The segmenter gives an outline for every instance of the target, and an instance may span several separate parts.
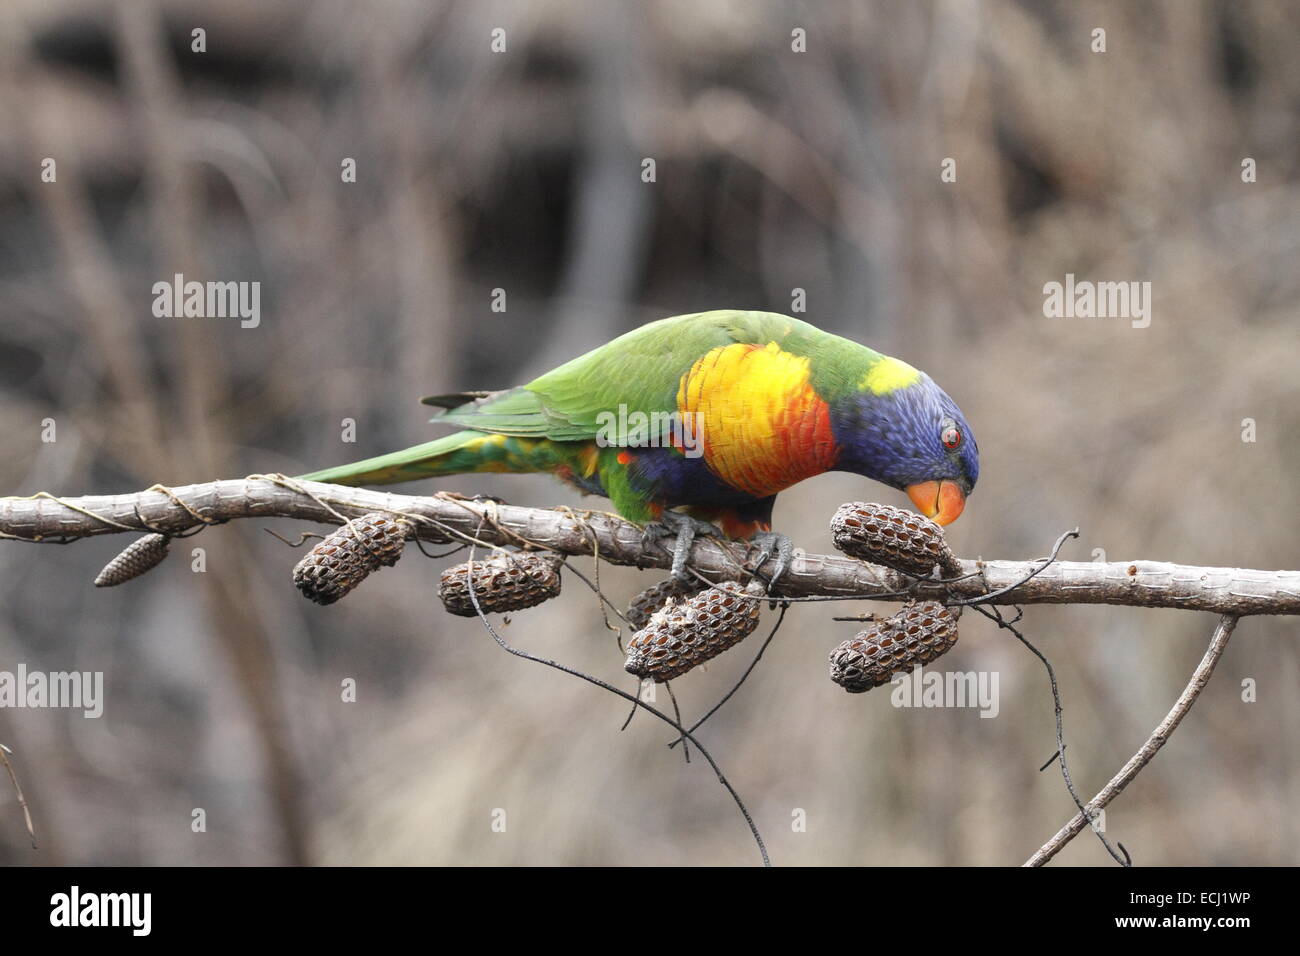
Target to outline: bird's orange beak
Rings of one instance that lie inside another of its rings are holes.
[[[946,525],[955,520],[963,512],[965,501],[965,494],[960,486],[955,482],[947,480],[933,480],[915,484],[907,487],[906,492],[921,513],[942,525]]]

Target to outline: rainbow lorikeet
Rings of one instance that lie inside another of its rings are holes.
[[[832,470],[853,472],[905,491],[920,511],[944,525],[958,517],[979,475],[977,442],[958,407],[927,375],[907,364],[793,318],[773,313],[724,310],[673,317],[646,324],[518,388],[428,397],[424,402],[444,409],[432,421],[459,427],[453,434],[394,453],[305,475],[305,479],[353,485],[393,483],[434,476],[479,472],[550,472],[585,493],[607,496],[622,516],[647,526],[648,534],[675,534],[674,573],[680,577],[694,534],[722,531],[732,538],[751,538],[777,559],[773,582],[789,562],[791,540],[770,530],[775,495],[801,480]]]

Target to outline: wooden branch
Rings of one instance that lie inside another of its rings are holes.
[[[1135,754],[1092,800],[1085,805],[1086,815],[1082,812],[1078,813],[1022,865],[1028,867],[1039,867],[1046,863],[1083,829],[1096,813],[1109,804],[1153,758],[1164,745],[1190,709],[1206,685],[1235,627],[1237,618],[1226,614],[1219,620],[1206,652],[1187,685],[1173,707]]]
[[[399,513],[414,519],[420,539],[446,543],[471,534],[491,544],[519,544],[522,540],[571,555],[592,555],[617,565],[668,568],[671,556],[658,545],[645,546],[639,527],[607,512],[525,508],[442,493],[418,497],[291,479],[276,475],[256,476],[120,495],[59,498],[43,493],[34,496],[0,498],[0,538],[61,543],[100,534],[149,531],[177,534],[202,524],[241,518],[293,518],[333,524],[372,511]],[[999,604],[1105,604],[1194,610],[1241,616],[1256,614],[1300,615],[1300,571],[1269,571],[1187,566],[1155,561],[1108,562],[1057,562],[1028,582],[992,600]],[[785,595],[874,596],[906,589],[910,581],[904,575],[848,557],[798,553],[780,588]],[[962,572],[972,576],[947,585],[917,584],[913,594],[975,598],[1015,584],[1041,565],[1041,561],[962,561]],[[737,579],[744,545],[702,538],[696,540],[691,561],[700,572],[714,580]]]

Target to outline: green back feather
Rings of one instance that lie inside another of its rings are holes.
[[[822,331],[798,319],[774,313],[726,310],[666,318],[640,327],[545,374],[526,385],[459,406],[432,420],[495,433],[570,441],[589,440],[598,436],[601,413],[616,413],[620,404],[632,411],[671,411],[676,409],[680,380],[692,365],[712,349],[738,343],[764,346],[773,340],[789,353],[810,357],[811,384],[824,399],[831,400],[856,387],[861,378],[882,356],[866,347]]]

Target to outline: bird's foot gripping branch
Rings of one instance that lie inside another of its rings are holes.
[[[904,608],[882,621],[869,614],[836,619],[866,621],[869,627],[832,650],[829,676],[851,693],[886,684],[895,673],[932,661],[956,644],[961,609],[973,609],[1008,631],[1040,658],[1049,675],[1056,711],[1057,762],[1079,814],[1028,860],[1039,866],[1084,828],[1154,755],[1201,692],[1239,617],[1254,614],[1300,614],[1300,573],[1184,566],[1152,561],[1103,563],[1059,561],[1057,555],[1072,532],[1061,535],[1048,557],[1027,561],[962,560],[952,553],[939,526],[923,516],[883,504],[843,504],[831,520],[832,539],[843,555],[792,554],[777,587],[762,573],[771,549],[703,535],[691,542],[683,576],[681,557],[638,526],[607,512],[525,508],[443,492],[428,496],[404,496],[270,475],[170,488],[156,485],[137,494],[61,498],[48,493],[0,499],[0,539],[58,544],[109,533],[144,533],[101,571],[96,586],[119,586],[165,561],[170,540],[239,518],[289,518],[339,525],[298,563],[291,576],[303,595],[322,605],[336,602],[381,568],[396,563],[409,541],[431,558],[470,548],[469,560],[442,572],[439,593],[449,613],[480,617],[495,640],[510,653],[572,674],[624,698],[674,728],[677,743],[691,744],[707,760],[742,812],[766,863],[762,839],[742,800],[693,733],[735,692],[754,668],[793,602],[840,600],[900,601]],[[1167,719],[1102,792],[1085,804],[1073,786],[1065,760],[1061,702],[1052,665],[1019,631],[1020,605],[1037,603],[1106,604],[1208,611],[1222,616],[1204,660]],[[526,609],[560,595],[562,569],[579,576],[611,608],[598,583],[601,562],[679,571],[637,595],[625,611],[613,612],[632,629],[624,669],[642,679],[668,683],[741,642],[758,628],[762,604],[781,605],[781,616],[737,685],[690,727],[608,682],[509,646],[486,615]],[[590,583],[567,559],[584,554],[596,558],[597,579]],[[1129,855],[1096,832],[1106,849],[1122,864]],[[456,545],[442,555],[428,555],[425,543]],[[485,560],[475,560],[476,547],[491,551]],[[1014,616],[1004,616],[999,606],[1017,606]]]

